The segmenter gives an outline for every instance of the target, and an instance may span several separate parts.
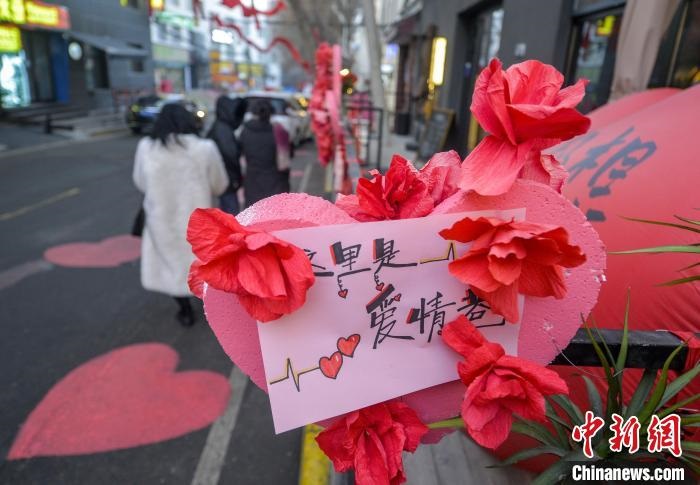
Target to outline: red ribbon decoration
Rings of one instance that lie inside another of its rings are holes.
[[[234,23],[222,21],[217,15],[212,15],[211,20],[217,27],[227,29],[234,30],[242,40],[252,47],[261,52],[269,52],[275,45],[280,44],[286,47],[293,59],[303,68],[308,72],[310,72],[310,66],[308,62],[304,60],[300,53],[292,42],[285,37],[280,36],[274,37],[267,47],[260,46],[246,36],[241,29],[241,28]]]
[[[256,28],[260,30],[260,25],[258,15],[269,16],[275,15],[286,8],[286,6],[283,0],[278,0],[274,7],[267,11],[259,10],[254,7],[254,0],[251,0],[252,5],[248,7],[243,4],[241,0],[222,0],[222,5],[232,9],[240,6],[244,16],[247,18],[252,16],[255,20]]]

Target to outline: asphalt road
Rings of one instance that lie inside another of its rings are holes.
[[[104,416],[139,402],[138,392],[95,391],[98,378],[75,378],[72,386],[62,385],[48,400],[47,393],[76,368],[111,351],[149,342],[163,344],[179,354],[178,372],[193,370],[208,371],[228,380],[233,366],[202,318],[193,328],[183,328],[173,320],[175,305],[167,296],[146,292],[140,287],[137,260],[109,268],[64,267],[46,262],[42,256],[49,247],[76,242],[95,242],[128,232],[142,198],[130,181],[136,138],[124,137],[115,139],[71,144],[0,158],[0,313],[2,321],[0,391],[0,484],[70,484],[149,483],[191,484],[207,443],[219,440],[217,452],[222,452],[221,437],[210,437],[210,425],[174,438],[152,437],[177,431],[160,429],[155,418],[146,423],[131,419],[109,432],[119,434],[121,440],[149,442],[111,451],[93,451],[113,445],[100,424]],[[232,432],[222,433],[230,440],[220,464],[198,476],[208,483],[238,484],[297,484],[301,431],[274,435],[267,396],[251,383],[231,391],[239,406]],[[28,458],[7,459],[22,425],[42,400],[61,401],[32,422]],[[315,164],[312,179],[303,170],[314,159],[313,146],[300,149],[292,168],[292,185],[298,188],[301,180],[311,181],[306,191],[320,190],[320,170]],[[162,404],[184,419],[198,414],[197,403],[189,406],[166,396]],[[143,374],[130,368],[123,373],[126,382],[138,381]],[[98,392],[112,392],[107,401],[93,406]],[[62,449],[70,442],[84,450],[78,454]]]

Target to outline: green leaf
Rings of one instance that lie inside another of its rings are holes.
[[[585,382],[588,394],[589,403],[593,412],[595,416],[603,416],[603,409],[602,400],[597,388],[593,382],[586,376],[582,376]]]
[[[610,252],[610,254],[628,254],[651,253],[693,253],[697,254],[700,253],[700,246],[688,245],[669,245],[667,246],[662,246],[638,249],[631,250]]]
[[[671,399],[690,383],[700,372],[700,363],[698,363],[690,370],[680,375],[670,383],[668,385],[659,404],[661,406],[662,406]],[[684,344],[683,343],[675,353],[682,348]]]
[[[625,415],[626,418],[636,416],[641,409],[653,385],[657,375],[657,369],[645,369],[644,373],[638,384],[637,388],[634,393],[627,407]]]
[[[521,434],[528,436],[540,442],[545,445],[561,448],[562,443],[560,443],[556,437],[554,437],[548,429],[542,425],[531,421],[525,421],[519,418],[512,424],[512,431]]]
[[[571,421],[572,425],[581,425],[584,421],[584,417],[581,411],[577,405],[570,400],[567,396],[563,395],[552,395],[548,397],[563,410],[567,415]]]
[[[679,224],[661,221],[650,220],[634,218],[626,217],[622,216],[623,219],[630,221],[639,222],[649,224],[659,225],[686,230],[694,232],[700,233],[700,229]],[[685,222],[691,222],[690,220]]]
[[[555,423],[559,425],[563,428],[569,431],[573,428],[572,424],[568,422],[560,416],[548,400],[545,400],[546,416],[553,424]]]
[[[681,424],[682,426],[687,425],[695,425],[700,424],[700,414],[691,414],[693,415],[689,415],[681,416]]]
[[[672,406],[665,408],[661,411],[657,413],[658,417],[661,419],[667,416],[675,411],[688,405],[695,401],[700,400],[700,393],[692,396],[688,398],[673,404]]]
[[[700,465],[699,465],[695,463],[686,456],[683,455],[677,458],[694,473],[697,475],[700,475]]]
[[[686,218],[676,215],[674,215],[674,217],[684,222],[695,225],[700,225],[700,221],[690,219]]]
[[[677,271],[679,272],[686,271],[695,267],[700,266],[700,262],[698,262],[682,268]]]
[[[497,467],[505,466],[509,466],[524,460],[543,455],[551,454],[562,457],[566,454],[566,452],[557,447],[545,446],[523,450],[512,455],[498,464]]]
[[[628,327],[630,304],[630,287],[627,290],[627,295],[624,319],[623,324],[623,332],[620,349],[616,363],[615,368],[618,373],[623,371],[625,366],[628,350],[628,338],[629,336]]]
[[[683,451],[700,452],[700,442],[686,441],[681,441],[681,448]]]
[[[559,460],[553,464],[531,482],[531,485],[554,485],[562,482],[564,478],[568,477],[571,473],[573,465],[569,462],[564,460]]]
[[[700,275],[694,275],[687,277],[673,280],[669,281],[659,284],[655,285],[660,287],[667,286],[673,286],[687,283],[700,280]]]
[[[661,371],[659,379],[649,399],[640,412],[638,418],[643,427],[652,414],[657,410],[666,390],[668,378],[668,372],[671,362],[684,346],[684,344],[680,344],[667,358]]]

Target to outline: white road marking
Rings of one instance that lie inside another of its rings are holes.
[[[0,272],[0,290],[3,290],[12,286],[27,277],[37,273],[51,269],[53,265],[47,261],[41,259],[21,264]]]
[[[298,192],[305,193],[309,182],[313,167],[313,161],[309,161],[305,167],[302,179],[300,183]]]
[[[80,188],[75,187],[33,204],[25,206],[13,211],[0,214],[0,221],[4,221],[9,220],[45,206],[52,204],[61,200],[75,196],[80,193]]]
[[[245,393],[249,378],[234,366],[229,377],[229,383],[232,390],[232,394],[225,412],[211,427],[192,481],[192,485],[218,485],[232,433],[234,429]]]

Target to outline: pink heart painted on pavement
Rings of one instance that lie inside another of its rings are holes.
[[[120,348],[92,359],[72,371],[54,386],[29,416],[16,438],[8,455],[10,460],[42,456],[82,455],[128,448],[155,443],[181,436],[208,426],[224,412],[231,392],[227,379],[222,375],[208,371],[175,371],[179,357],[171,347],[158,343],[143,343]]]
[[[83,242],[71,243],[55,246],[45,251],[44,258],[48,261],[59,266],[81,268],[107,268],[116,267],[124,263],[139,259],[141,252],[141,239],[130,235],[120,235],[107,238],[99,242]]]
[[[579,245],[587,256],[586,263],[567,272],[568,293],[564,300],[527,297],[521,327],[518,350],[520,356],[542,364],[549,363],[568,343],[581,325],[580,315],[587,315],[595,304],[605,270],[605,250],[595,231],[582,214],[572,203],[546,185],[520,179],[507,194],[495,197],[486,197],[475,194],[457,193],[436,207],[432,215],[483,210],[526,208],[526,221],[564,226],[569,233],[572,244]],[[239,304],[236,296],[209,288],[205,293],[204,300],[208,321],[228,355],[261,389],[266,389],[264,372],[256,323]],[[236,217],[243,224],[269,231],[300,227],[353,223],[357,222],[331,203],[319,198],[296,194],[267,198]],[[460,382],[452,382],[413,393],[401,398],[417,411],[423,422],[435,421],[458,415],[465,388]],[[431,433],[427,440],[439,438],[439,433]]]

